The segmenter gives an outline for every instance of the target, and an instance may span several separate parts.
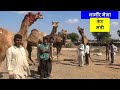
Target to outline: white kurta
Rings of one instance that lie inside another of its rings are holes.
[[[79,57],[78,61],[80,66],[83,66],[84,64],[84,60],[85,52],[84,48],[85,50],[84,45],[85,44],[80,44],[79,47]]]
[[[26,78],[24,77],[30,75],[29,65],[27,61],[27,55],[25,50],[22,46],[20,47],[12,46],[7,50],[6,54],[7,68],[7,69],[9,72],[9,74],[14,74],[17,76],[13,78],[20,79],[21,78],[22,79]]]
[[[85,52],[85,53],[89,54],[90,49],[89,45],[86,45]]]

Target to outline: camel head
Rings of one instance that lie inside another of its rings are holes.
[[[67,37],[67,30],[63,30],[62,28],[62,31],[61,31],[63,35],[63,43],[65,46],[65,44]]]
[[[67,37],[67,30],[62,29],[63,36],[66,37]]]
[[[52,26],[57,28],[59,26],[59,22],[52,22]]]
[[[59,22],[52,22],[53,29],[51,33],[51,34],[55,34],[57,31],[57,27],[59,26]]]
[[[35,18],[38,19],[43,19],[44,18],[42,14],[39,12],[36,14],[35,13]]]
[[[79,33],[83,36],[84,36],[84,28],[80,28],[79,25],[77,28]]]
[[[43,19],[43,15],[39,12],[35,14],[31,12],[29,12],[25,15],[24,20],[27,20],[29,22],[28,25],[29,26],[31,26],[35,21],[36,23],[37,19]]]

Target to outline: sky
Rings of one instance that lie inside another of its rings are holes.
[[[94,38],[91,33],[90,30],[90,23],[89,19],[81,19],[81,11],[40,11],[41,13],[44,17],[44,19],[37,20],[29,29],[29,31],[28,29],[29,35],[32,29],[36,29],[40,32],[43,32],[47,34],[51,34],[50,33],[52,29],[52,21],[55,22],[53,21],[58,21],[59,23],[58,32],[62,30],[63,29],[67,30],[69,34],[70,33],[74,32],[77,33],[79,35],[77,28],[79,25],[82,28],[84,28],[85,35],[86,35],[88,39],[92,39],[93,40]],[[15,33],[19,31],[21,24],[22,21],[26,13],[30,11],[0,11],[0,27],[4,28],[11,32]],[[111,27],[110,28],[110,32],[112,36],[113,39],[119,39],[117,32],[118,29],[120,29],[120,19],[111,19],[110,22]],[[37,13],[39,11],[32,11],[33,13]],[[120,13],[119,11],[119,15],[120,17]]]

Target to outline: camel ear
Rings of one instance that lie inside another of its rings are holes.
[[[52,26],[54,24],[53,20],[52,22]]]
[[[77,28],[78,29],[80,29],[79,25]]]

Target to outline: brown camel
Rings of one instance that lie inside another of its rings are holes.
[[[51,35],[44,36],[48,38],[48,42],[50,42],[50,38],[53,37],[54,39],[53,48],[54,46],[57,50],[57,61],[58,61],[60,53],[62,46],[63,45],[65,45],[65,41],[67,36],[67,31],[66,30],[62,30],[63,35],[61,36],[63,37],[61,37],[57,35],[56,35],[58,24],[59,26],[59,22],[52,22],[53,28],[51,33],[49,34]]]
[[[62,50],[62,46],[66,46],[65,45],[67,37],[67,30],[63,30],[62,28],[62,35],[60,36],[56,35],[55,38],[55,42],[53,44],[53,48],[54,46],[57,50],[57,62],[58,62],[61,50]]]
[[[58,34],[54,34],[58,31],[55,29],[58,29],[53,26],[53,30],[52,30],[51,34],[46,36],[47,37],[49,42],[50,42],[50,37],[53,37],[54,39],[53,47],[57,49],[57,62],[59,59],[60,54],[63,44],[65,46],[66,41],[67,37],[67,30],[63,30],[62,28],[62,32],[61,30],[62,34],[61,36],[58,36]],[[54,24],[57,26],[59,24]]]
[[[37,47],[39,43],[43,41],[43,37],[46,35],[44,33],[40,32],[36,29],[33,29],[28,37],[27,49],[30,61],[31,60],[32,60],[31,56],[32,50],[32,46],[33,46]]]
[[[59,27],[59,22],[52,22],[53,29],[52,30],[50,34],[51,35],[47,35],[44,37],[47,37],[49,42],[50,42],[50,37],[53,37],[54,38],[56,34],[57,30],[58,25]]]
[[[26,49],[27,44],[27,40],[28,28],[38,19],[42,19],[43,17],[41,13],[40,15],[39,11],[37,14],[34,14],[30,12],[27,14],[26,14],[22,22],[20,29],[18,33],[22,35],[23,37],[23,45]],[[14,44],[13,42],[14,34],[13,33],[6,30],[2,28],[0,28],[0,65],[1,63],[5,58],[5,55],[6,51],[10,46]]]
[[[87,38],[84,34],[84,29],[79,27],[80,26],[77,27],[79,34],[80,32],[81,38],[81,40],[84,45],[86,45],[88,43],[88,39]]]
[[[57,29],[59,22],[52,22],[53,28],[50,34],[51,35],[44,36],[47,37],[50,43],[50,37],[53,37],[55,40],[53,45],[56,49],[57,47],[57,57],[58,57],[62,47],[62,45],[65,45],[65,41],[67,36],[67,30],[62,30],[63,36],[61,37],[57,35],[56,36]],[[37,46],[38,44],[38,42],[42,42],[42,38],[43,40],[44,35],[43,34],[39,34],[38,30],[35,29],[31,31],[31,33],[28,38],[28,43],[27,48],[29,55],[29,59],[33,60],[31,58],[32,46]]]

